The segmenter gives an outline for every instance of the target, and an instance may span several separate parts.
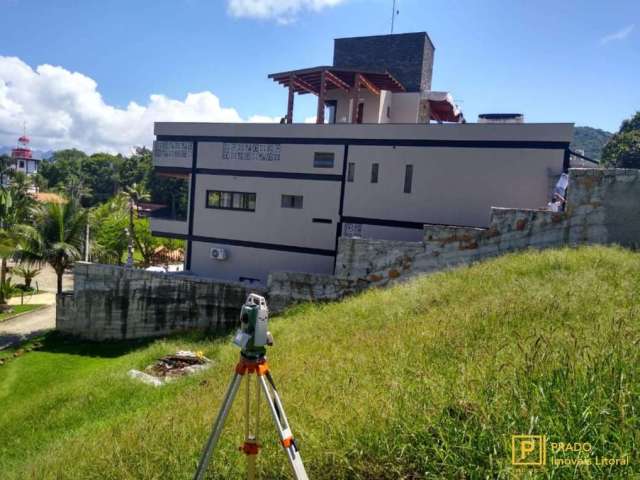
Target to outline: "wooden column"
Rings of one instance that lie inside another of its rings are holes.
[[[288,93],[288,99],[286,119],[286,123],[289,124],[293,123],[293,119],[294,97],[294,77],[292,74],[289,78]]]
[[[326,86],[325,71],[323,70],[320,77],[320,85],[318,97],[317,113],[316,124],[323,124],[324,122],[325,99],[326,91]]]
[[[357,123],[358,105],[359,96],[361,81],[361,76],[358,72],[354,76],[354,85],[351,91],[352,104],[351,113],[351,123]]]

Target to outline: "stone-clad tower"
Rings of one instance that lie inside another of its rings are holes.
[[[335,67],[349,68],[372,71],[388,71],[403,84],[408,92],[427,91],[431,89],[434,55],[435,48],[426,32],[411,33],[334,39],[334,52],[333,63]]]

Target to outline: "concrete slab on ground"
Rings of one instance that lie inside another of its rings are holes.
[[[55,328],[55,316],[56,310],[54,304],[40,309],[36,310],[6,321],[0,322],[0,350],[14,344],[27,339],[31,337]]]
[[[56,301],[56,294],[53,292],[45,292],[33,295],[27,294],[23,297],[15,296],[9,299],[8,302],[9,305],[33,304],[51,305],[55,305]]]

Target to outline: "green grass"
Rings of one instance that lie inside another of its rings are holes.
[[[337,304],[299,305],[271,323],[276,344],[269,353],[271,367],[311,479],[522,478],[637,478],[640,474],[640,254],[614,248],[592,247],[512,255],[478,265],[426,277],[385,290],[373,290]],[[193,474],[197,459],[231,375],[238,353],[226,338],[187,336],[149,342],[110,344],[81,343],[52,335],[42,340],[42,346],[0,366],[0,472],[3,479],[141,479],[189,479]],[[515,470],[511,465],[511,434],[544,433],[550,442],[591,442],[594,456],[630,456],[629,467],[547,467],[543,469]],[[201,350],[216,362],[215,368],[159,389],[133,382],[125,374],[131,368],[142,368],[164,353],[185,349]],[[242,478],[244,458],[236,449],[241,442],[240,401],[230,415],[208,478]],[[264,448],[259,457],[260,478],[291,478],[265,407],[262,414]]]
[[[36,310],[42,307],[42,304],[26,304],[22,305],[15,305],[11,307],[13,311],[2,313],[0,313],[0,322],[7,320],[21,314]]]

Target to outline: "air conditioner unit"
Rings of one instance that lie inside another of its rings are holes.
[[[213,259],[221,261],[226,259],[228,254],[227,255],[227,251],[223,248],[215,247],[210,249],[210,258]]]

